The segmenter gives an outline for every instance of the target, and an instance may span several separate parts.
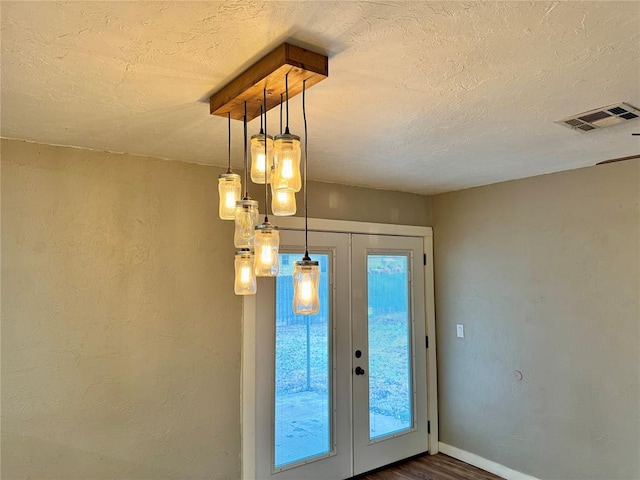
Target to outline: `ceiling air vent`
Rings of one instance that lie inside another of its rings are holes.
[[[633,119],[640,118],[640,110],[626,103],[619,103],[581,113],[554,122],[575,130],[584,131],[588,131],[611,126]]]

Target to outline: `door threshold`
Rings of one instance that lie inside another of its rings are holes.
[[[397,461],[391,463],[363,473],[356,475],[345,480],[356,480],[361,479],[367,476],[402,464],[409,461],[428,455],[429,454],[428,450]]]

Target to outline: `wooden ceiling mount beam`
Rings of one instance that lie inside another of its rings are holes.
[[[284,43],[266,55],[210,97],[210,114],[225,117],[230,112],[233,119],[242,120],[244,113],[244,102],[247,101],[247,122],[260,115],[260,107],[263,102],[263,89],[267,89],[267,111],[280,105],[280,94],[285,93],[285,75],[289,73],[289,99],[301,93],[303,80],[307,80],[306,87],[308,88],[328,77],[328,57],[288,43]]]

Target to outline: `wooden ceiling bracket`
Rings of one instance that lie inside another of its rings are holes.
[[[260,107],[263,103],[263,90],[267,88],[267,111],[279,105],[281,98],[280,94],[285,92],[285,75],[289,73],[289,99],[301,93],[304,79],[308,88],[328,77],[328,57],[288,43],[283,43],[254,64],[210,97],[210,114],[225,117],[231,112],[231,119],[242,120],[244,113],[244,102],[247,101],[247,122],[260,115]]]

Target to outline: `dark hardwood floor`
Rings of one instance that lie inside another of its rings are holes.
[[[396,464],[390,467],[357,477],[356,478],[360,480],[494,480],[502,478],[473,466],[443,454],[439,454],[433,455],[425,455]]]

